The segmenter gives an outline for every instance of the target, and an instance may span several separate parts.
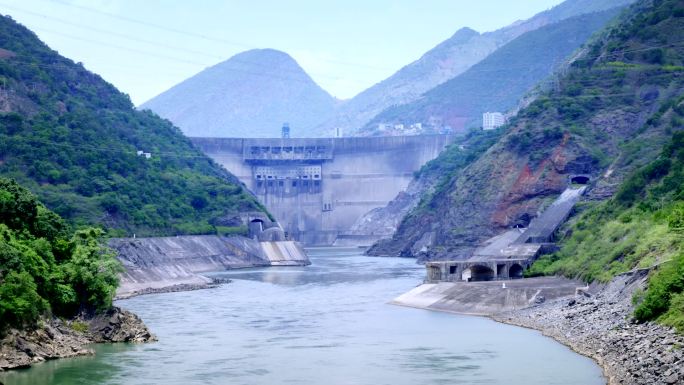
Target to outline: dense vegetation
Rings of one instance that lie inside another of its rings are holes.
[[[122,269],[112,251],[102,245],[103,232],[95,228],[86,228],[73,232],[64,220],[41,204],[32,193],[11,180],[0,178],[0,334],[10,327],[31,327],[44,313],[67,317],[79,314],[87,314],[110,307],[115,290],[118,284],[118,274]]]
[[[561,250],[553,255],[543,257],[533,265],[530,274],[560,274],[582,278],[588,281],[598,280],[604,282],[609,280],[615,275],[637,267],[648,267],[661,264],[658,270],[650,278],[648,291],[638,302],[635,314],[639,320],[659,319],[684,331],[684,235],[684,132],[677,132],[660,157],[637,171],[624,182],[613,199],[599,204],[585,211],[571,227],[567,238],[563,240]],[[684,114],[684,105],[680,104],[680,110]]]
[[[236,216],[245,210],[264,210],[236,179],[195,148],[175,126],[147,111],[136,111],[128,98],[98,76],[84,69],[82,65],[63,58],[39,41],[34,34],[8,17],[0,17],[0,47],[4,50],[0,56],[0,146],[0,175],[13,178],[37,194],[48,207],[76,226],[100,224],[112,235],[163,235],[216,232],[218,227],[230,232],[239,223]],[[138,151],[151,152],[151,159],[138,155]]]
[[[588,204],[583,211],[567,228],[558,253],[540,258],[531,268],[528,275],[561,274],[586,280],[606,282],[618,274],[634,268],[658,266],[650,278],[647,291],[635,297],[636,305],[635,316],[639,321],[658,320],[684,332],[684,198],[684,131],[684,97],[681,92],[684,57],[678,44],[667,44],[680,38],[684,19],[684,2],[675,0],[640,3],[641,11],[611,30],[606,40],[595,42],[589,49],[589,54],[574,63],[575,71],[566,80],[565,92],[586,95],[585,99],[565,101],[561,107],[566,109],[566,125],[575,124],[591,111],[593,103],[607,103],[598,99],[607,86],[612,94],[619,96],[610,101],[615,109],[630,106],[648,109],[642,102],[655,99],[663,94],[671,96],[662,100],[657,109],[650,108],[650,116],[636,133],[643,140],[625,141],[621,144],[622,154],[611,166],[634,170],[620,185],[612,199],[598,204]],[[626,86],[638,80],[641,86],[641,107],[632,95],[625,92]],[[526,114],[537,114],[558,101],[541,99]],[[660,155],[655,158],[648,155],[662,148]]]
[[[417,208],[412,211],[411,215],[417,215],[425,211],[429,211],[435,208],[439,197],[449,192],[450,184],[460,173],[463,169],[475,161],[500,138],[505,131],[505,127],[487,131],[476,129],[470,130],[464,137],[448,147],[436,158],[428,162],[418,171],[416,176],[420,178],[432,178],[437,180],[432,190],[427,194],[423,195]]]

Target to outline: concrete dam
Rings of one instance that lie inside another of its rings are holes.
[[[260,139],[234,138],[191,138],[194,144],[233,174],[251,190],[276,218],[290,238],[307,245],[332,245],[336,243],[364,245],[374,241],[368,234],[360,234],[349,231],[353,224],[370,210],[387,205],[400,192],[405,190],[415,173],[427,162],[433,159],[455,139],[452,135],[426,135],[422,136],[324,138],[292,138]]]

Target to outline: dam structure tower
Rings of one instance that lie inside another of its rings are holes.
[[[376,208],[385,206],[400,192],[405,190],[415,173],[428,161],[435,158],[455,138],[450,135],[397,136],[389,137],[287,138],[284,134],[282,138],[191,138],[194,144],[236,176],[248,187],[276,218],[283,228],[288,238],[299,241],[305,245],[368,245],[374,241],[371,236],[350,232],[352,225],[365,214]]]

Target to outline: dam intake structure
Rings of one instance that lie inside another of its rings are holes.
[[[532,305],[573,295],[588,290],[581,282],[559,277],[539,277],[522,279],[525,271],[539,256],[556,250],[555,233],[571,214],[575,205],[586,191],[587,187],[578,184],[588,183],[590,177],[576,178],[571,176],[569,187],[540,215],[531,221],[526,229],[514,228],[487,240],[474,251],[471,257],[463,260],[426,262],[426,278],[423,284],[394,299],[391,303],[398,305],[433,310],[475,315],[491,315],[503,312],[526,308]]]
[[[400,192],[405,190],[414,175],[424,164],[438,156],[441,151],[456,138],[451,135],[422,135],[418,136],[318,138],[275,138],[271,139],[215,138],[190,138],[195,145],[233,174],[252,191],[282,225],[287,237],[309,246],[318,245],[371,245],[376,239],[371,235],[352,230],[354,223],[365,214],[376,208],[385,206]]]
[[[455,261],[435,261],[426,263],[427,276],[426,283],[463,281],[467,282],[478,281],[505,280],[523,278],[524,271],[541,255],[555,251],[554,234],[570,215],[574,207],[586,190],[587,186],[577,186],[571,185],[538,217],[533,219],[526,229],[515,228],[485,241],[468,259]],[[586,184],[590,178],[584,176],[581,181]],[[576,183],[574,177],[570,183]]]

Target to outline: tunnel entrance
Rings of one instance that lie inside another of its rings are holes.
[[[574,184],[580,184],[585,185],[589,182],[590,178],[587,176],[583,175],[579,175],[571,178],[571,183]]]
[[[491,268],[484,266],[480,265],[476,265],[469,268],[471,274],[470,281],[492,281],[495,277],[495,272]]]
[[[509,278],[514,279],[524,278],[523,277],[523,268],[519,263],[518,265],[517,263],[512,265],[509,269]]]
[[[260,219],[254,219],[249,222],[249,234],[250,238],[253,238],[257,236],[263,232],[264,228],[264,221]]]

